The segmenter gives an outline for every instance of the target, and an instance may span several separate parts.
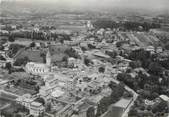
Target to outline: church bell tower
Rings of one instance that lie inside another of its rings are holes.
[[[51,55],[49,49],[48,50],[46,56],[46,64],[49,66],[51,66]]]

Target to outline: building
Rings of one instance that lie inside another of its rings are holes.
[[[58,98],[64,95],[65,93],[66,92],[62,91],[63,90],[57,87],[51,94],[52,97],[54,98]]]
[[[29,112],[30,110],[30,115],[34,115],[35,117],[39,117],[39,115],[42,115],[45,109],[43,105],[41,103],[37,102],[32,102],[30,105]]]
[[[47,65],[42,63],[28,62],[30,63],[27,63],[25,67],[26,71],[26,72],[36,75],[42,75],[50,72],[50,66]]]
[[[46,65],[51,66],[51,55],[49,49],[46,55]]]
[[[69,59],[68,57],[68,66],[74,68],[79,68],[79,69],[83,68],[83,64],[84,65],[82,60],[73,58],[74,57],[70,57]]]
[[[52,92],[54,92],[57,87],[58,86],[50,86],[52,87],[46,86],[44,86],[40,88],[39,93],[40,95],[46,99],[49,99],[46,97],[51,96]]]
[[[5,67],[7,62],[5,61],[1,61],[0,59],[0,68],[3,67]]]
[[[50,72],[51,70],[51,56],[49,50],[48,51],[46,57],[46,64],[42,63],[30,62],[26,64],[25,68],[26,72],[36,75],[43,75]]]
[[[165,95],[161,95],[158,97],[169,104],[169,97]]]
[[[58,74],[54,74],[54,78],[57,79],[59,84],[62,85],[60,84],[65,84],[66,88],[65,86],[65,89],[70,91],[74,89],[76,84],[76,79],[75,78],[71,78],[64,75]]]
[[[146,49],[146,51],[148,51],[152,54],[156,53],[155,52],[155,47],[152,46],[148,46]]]
[[[60,110],[60,111],[56,113],[56,117],[71,117],[71,116],[73,113],[73,105],[71,104],[66,105],[63,109]]]
[[[156,53],[162,53],[163,52],[163,48],[161,47],[157,47],[156,49]]]
[[[92,21],[87,21],[87,22],[86,26],[88,30],[92,30],[94,28],[91,22]]]
[[[94,114],[96,114],[96,110],[95,109],[96,109],[96,105],[92,102],[89,100],[85,98],[83,98],[77,102],[76,103],[73,109],[76,113],[77,111],[77,114],[74,114],[70,117],[87,117],[89,111],[88,110],[92,108],[94,109],[92,112],[92,114],[90,110],[90,114],[96,115]]]
[[[84,54],[84,57],[85,55],[88,59],[93,60],[91,59],[96,59],[101,61],[105,61],[111,58],[110,57],[110,56],[107,55],[101,51],[97,49],[94,49],[90,51],[86,51]]]
[[[5,51],[1,51],[0,49],[0,54],[3,55],[5,55]]]
[[[71,90],[75,89],[76,81],[77,80],[69,77],[64,76],[66,75],[62,75],[54,73],[50,73],[48,74],[46,76],[46,73],[43,77],[43,78],[45,82],[45,86],[41,87],[40,92],[39,92],[42,97],[52,96],[54,94],[59,93],[61,94],[67,91],[73,91]],[[54,95],[53,97],[55,97]]]
[[[34,117],[38,117],[43,114],[43,113],[45,109],[45,108],[41,103],[37,102],[34,101],[34,98],[33,100],[29,94],[26,94],[22,96],[17,98],[16,101],[17,103],[22,105],[26,107],[28,110],[29,108],[30,115],[33,115]]]

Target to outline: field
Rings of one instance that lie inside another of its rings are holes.
[[[153,46],[157,45],[160,41],[158,38],[153,35],[152,35],[148,33],[142,32],[140,33],[122,33],[121,35],[124,39],[128,39],[127,38],[132,42],[133,42],[137,45],[141,47]]]
[[[43,58],[41,56],[41,51],[40,50],[38,51],[26,50],[21,51],[16,57],[15,55],[15,59],[24,58],[24,57],[28,57],[29,60],[33,62],[38,62],[43,63]]]
[[[32,39],[20,38],[16,38],[14,42],[11,43],[13,44],[17,44],[21,45],[28,46],[32,43]]]
[[[143,47],[145,46],[137,37],[136,38],[134,34],[128,33],[127,36],[128,36],[130,41],[135,42],[138,46]]]
[[[146,46],[147,46],[154,44],[150,41],[152,40],[148,40],[150,39],[142,33],[135,33],[134,36],[142,43]]]

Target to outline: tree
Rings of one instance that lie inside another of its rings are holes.
[[[64,53],[68,55],[70,57],[77,58],[75,59],[79,58],[80,58],[80,57],[76,51],[72,48],[68,49],[66,49]]]
[[[128,114],[128,116],[135,117],[137,116],[137,109],[133,107],[132,107]]]
[[[108,107],[112,104],[112,99],[109,95],[108,97],[104,97],[101,99],[99,104],[98,107],[96,115],[96,117],[98,117],[103,114],[103,113],[107,111]]]
[[[141,62],[148,61],[146,60],[150,59],[151,55],[150,57],[150,52],[146,51],[143,49],[138,49],[140,50],[135,50],[130,53],[129,55],[129,59],[134,60],[140,60]]]
[[[8,69],[9,74],[11,74],[11,71],[12,67],[11,63],[6,63],[6,64],[5,68]]]
[[[20,58],[16,59],[16,61],[14,63],[15,66],[19,66],[26,65],[29,60],[29,58],[27,57],[23,57],[25,58]]]
[[[110,56],[110,57],[115,58],[117,56],[117,52],[116,51],[110,52],[111,51],[107,51],[104,53]]]
[[[169,108],[166,102],[165,101],[161,101],[158,105],[153,106],[152,111],[154,113],[161,112],[165,110],[169,110]]]
[[[64,56],[62,60],[62,61],[67,63],[68,61],[68,57],[66,56]]]
[[[161,65],[160,64],[156,62],[152,62],[151,64],[150,62],[149,68],[149,72],[153,74],[158,76],[162,73],[163,69]]]
[[[113,21],[105,19],[103,19],[99,20],[101,19],[97,20],[93,23],[94,27],[99,28],[97,29],[104,28],[118,28],[119,26],[119,24]]]
[[[105,72],[105,68],[103,67],[99,67],[99,71],[100,73],[104,73]]]
[[[4,46],[2,45],[0,45],[0,50],[4,50]]]
[[[111,96],[111,103],[117,102],[123,95],[125,90],[124,85],[124,83],[116,84],[115,83],[111,81],[109,84],[110,89],[111,87],[112,92],[110,98]]]
[[[165,49],[169,50],[169,43],[168,41],[165,45]]]
[[[83,47],[81,47],[81,48],[83,52],[87,50],[87,48]]]
[[[12,117],[13,113],[6,110],[2,110],[1,113],[2,116],[8,117]]]
[[[15,41],[15,39],[13,35],[11,35],[8,37],[8,41],[13,42]]]
[[[117,47],[120,47],[125,44],[128,44],[128,41],[118,41],[116,44]]]
[[[47,112],[51,111],[52,106],[50,102],[49,101],[46,105],[46,110]]]
[[[116,91],[118,91],[117,97],[118,96],[120,97],[124,94],[125,88],[124,89],[125,85],[124,83],[119,83],[121,84],[118,84]]]
[[[87,67],[88,66],[93,62],[87,58],[84,59],[84,63]]]
[[[90,44],[88,44],[89,49],[95,49],[96,47],[94,45]]]
[[[36,101],[44,105],[45,105],[45,100],[42,98],[40,97],[35,100]]]
[[[1,54],[0,56],[0,60],[6,61],[4,60],[6,60]]]
[[[129,63],[129,66],[134,69],[137,68],[141,67],[141,63],[138,59],[138,61],[133,61]]]
[[[30,45],[31,49],[32,48],[36,46],[35,42],[32,42]]]
[[[125,91],[123,95],[124,98],[131,98],[133,96],[132,92],[128,91]]]
[[[23,117],[19,114],[16,114],[15,117]]]
[[[87,111],[87,117],[95,117],[95,112],[93,111],[95,111],[94,107],[90,107]]]
[[[123,81],[125,78],[127,74],[125,73],[120,73],[117,75],[117,79],[120,81]]]
[[[101,105],[99,103],[97,109],[96,117],[100,117],[101,113],[102,115],[101,109]]]
[[[9,47],[10,52],[9,55],[8,53],[9,57],[13,57],[20,49],[25,47],[25,46],[17,44],[11,44]]]
[[[46,63],[46,55],[43,51],[41,54],[40,52],[40,57],[44,58],[43,59],[43,63]]]

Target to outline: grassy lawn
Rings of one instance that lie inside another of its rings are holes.
[[[41,51],[39,50],[35,51],[31,50],[25,50],[23,51],[19,54],[16,56],[16,59],[27,57],[28,57],[29,60],[33,62],[36,62],[43,63],[43,57],[41,57]]]

